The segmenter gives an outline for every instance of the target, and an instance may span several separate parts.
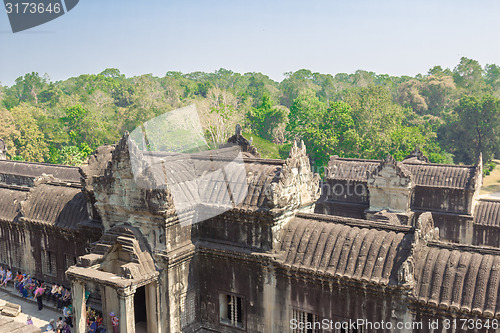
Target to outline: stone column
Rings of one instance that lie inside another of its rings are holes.
[[[264,302],[264,328],[265,331],[273,331],[275,324],[275,315],[277,312],[276,305],[276,277],[274,267],[270,266],[264,268],[263,271],[264,282],[262,295]],[[253,298],[250,302],[254,302]]]
[[[103,314],[105,326],[108,333],[113,331],[111,320],[111,316],[110,318],[109,313],[113,311],[120,320],[120,313],[119,309],[120,305],[119,303],[117,290],[112,288],[108,286],[103,287],[104,292],[102,293],[103,305],[102,303],[103,309]]]
[[[72,292],[73,316],[75,331],[77,333],[86,333],[86,309],[85,290],[85,286],[84,282],[78,281],[72,281]]]
[[[120,310],[119,321],[119,329],[120,333],[135,333],[135,326],[134,303],[134,298],[135,290],[130,290],[118,290],[119,306]]]
[[[147,327],[147,333],[159,333],[161,330],[160,325],[157,308],[157,300],[158,286],[156,281],[154,281],[145,286],[146,298]]]
[[[107,315],[107,307],[108,309],[107,303],[106,290],[106,286],[102,285],[101,287],[100,285],[101,299],[102,310],[103,314],[102,313],[103,321],[103,326],[107,329],[105,330],[113,332],[112,331],[109,315]]]

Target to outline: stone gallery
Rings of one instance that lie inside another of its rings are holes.
[[[287,160],[263,159],[238,130],[220,150],[188,155],[140,151],[127,134],[115,145],[100,147],[82,168],[0,160],[0,262],[5,266],[28,273],[49,283],[59,283],[72,288],[75,331],[85,333],[87,307],[102,312],[107,332],[113,332],[109,312],[117,313],[120,333],[135,332],[139,326],[152,333],[195,332],[370,332],[374,331],[441,332],[466,331],[496,331],[500,317],[500,201],[481,200],[478,196],[482,181],[482,163],[479,159],[476,165],[434,165],[418,150],[399,163],[389,155],[383,160],[366,160],[331,157],[323,182],[312,170],[303,143],[294,144]],[[234,163],[226,152],[234,147],[239,149],[243,167],[240,172],[228,172],[225,166]]]

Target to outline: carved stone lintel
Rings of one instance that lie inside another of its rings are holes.
[[[116,290],[119,297],[122,298],[133,297],[136,291],[136,290],[135,286],[129,286],[131,287],[121,288]]]

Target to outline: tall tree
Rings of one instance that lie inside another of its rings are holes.
[[[336,154],[342,156],[349,156],[353,150],[358,148],[361,140],[355,129],[351,108],[346,103],[340,102],[333,102],[328,105],[320,101],[312,90],[307,90],[298,96],[294,102],[290,111],[290,120],[287,128],[290,140],[302,139],[308,147],[308,152],[315,165],[318,167],[325,166],[328,162],[330,156]]]
[[[494,97],[490,95],[486,95],[481,98],[474,96],[466,96],[462,97],[459,104],[445,126],[440,130],[440,134],[444,142],[450,151],[454,153],[457,161],[470,164],[475,162],[481,152],[485,161],[488,161],[492,159],[495,153],[500,153],[500,143],[499,139],[500,131],[500,99]]]
[[[251,108],[247,115],[250,125],[258,135],[268,140],[280,143],[284,143],[284,128],[288,119],[288,115],[289,111],[288,108],[281,106],[274,106],[270,96],[266,94],[264,94],[260,105],[256,108]]]
[[[485,77],[486,83],[490,86],[493,91],[500,95],[500,66],[493,64],[489,64],[485,66]]]
[[[353,120],[356,125],[356,129],[363,141],[362,145],[356,150],[351,153],[359,157],[380,158],[384,157],[390,146],[390,133],[399,127],[404,119],[405,113],[405,109],[394,102],[388,89],[382,86],[371,86],[366,88],[360,88],[350,89],[343,92],[341,99],[347,103],[353,109]]]
[[[48,156],[48,146],[43,133],[39,126],[36,119],[42,111],[25,103],[23,103],[9,110],[5,110],[0,111],[0,115],[3,125],[0,134],[6,141],[8,148],[9,155],[13,158],[17,158],[22,160],[34,162],[44,162]]]
[[[460,87],[465,89],[471,93],[475,93],[480,91],[484,89],[483,70],[480,64],[475,60],[464,57],[462,57],[459,64],[454,68],[453,72],[453,76],[456,84]]]
[[[294,102],[294,101],[299,95],[307,90],[317,91],[321,88],[313,82],[314,78],[313,74],[310,70],[302,69],[295,72],[289,72],[285,73],[285,78],[280,84],[280,90],[282,91],[281,104],[286,106],[290,108]]]

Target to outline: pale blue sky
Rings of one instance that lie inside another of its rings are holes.
[[[500,64],[500,1],[470,0],[436,1],[374,0],[316,1],[232,0],[228,1],[158,0],[145,1],[115,0],[80,0],[79,4],[70,12],[48,23],[23,32],[12,34],[5,10],[0,10],[0,83],[11,86],[17,77],[29,72],[48,73],[52,80],[58,80],[86,73],[98,73],[109,67],[117,68],[128,76],[150,73],[160,76],[171,70],[184,72],[201,71],[211,72],[222,67],[241,73],[254,71],[263,73],[278,81],[282,80],[284,72],[306,68],[323,73],[353,72],[360,69],[395,75],[413,75],[426,72],[434,65],[453,68],[462,56],[476,59],[483,65],[490,63]]]

